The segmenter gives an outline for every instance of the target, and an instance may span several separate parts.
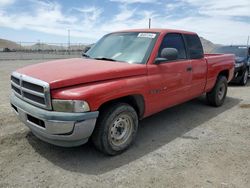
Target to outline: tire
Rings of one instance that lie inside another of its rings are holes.
[[[247,84],[248,80],[248,76],[249,72],[248,69],[246,69],[243,75],[241,80],[240,81],[240,85],[245,86]]]
[[[219,76],[214,87],[211,91],[206,94],[208,103],[212,106],[217,107],[221,106],[224,102],[227,93],[227,89],[228,85],[227,80],[225,76]]]
[[[106,154],[111,155],[116,155],[121,153],[127,149],[132,144],[135,139],[137,133],[138,127],[138,117],[136,112],[133,107],[125,103],[117,103],[101,111],[98,119],[96,125],[95,129],[92,136],[92,141],[97,149]]]

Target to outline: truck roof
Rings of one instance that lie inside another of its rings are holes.
[[[117,31],[118,32],[152,32],[165,33],[169,33],[169,32],[173,33],[177,33],[190,34],[197,34],[194,32],[186,31],[182,30],[170,29],[154,28],[150,29],[132,29]],[[116,33],[115,31],[114,33]]]

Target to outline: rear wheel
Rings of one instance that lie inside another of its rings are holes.
[[[209,104],[216,107],[221,106],[224,102],[227,92],[227,86],[228,86],[226,77],[224,76],[219,76],[215,85],[212,91],[208,92],[206,96],[207,96],[207,100]]]
[[[97,149],[109,155],[116,155],[121,153],[129,147],[135,139],[138,127],[138,117],[136,112],[133,107],[125,103],[119,103],[111,106],[103,110],[100,114],[100,116],[97,121],[96,127],[92,136],[92,140]]]
[[[244,73],[240,82],[241,85],[246,85],[248,81],[248,76],[249,72],[247,68]]]

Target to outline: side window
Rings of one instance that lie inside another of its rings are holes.
[[[161,52],[163,48],[174,48],[178,50],[178,59],[185,59],[187,58],[186,53],[184,42],[181,34],[169,33],[171,34],[167,34],[164,38],[161,45],[158,53],[158,57],[160,57]]]
[[[198,59],[203,58],[204,54],[202,45],[200,40],[198,36],[193,34],[194,35],[188,34],[186,34],[184,35],[186,40],[188,52],[190,57],[190,59]]]

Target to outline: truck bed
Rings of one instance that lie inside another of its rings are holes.
[[[229,83],[233,77],[234,67],[234,63],[235,55],[233,54],[204,54],[204,58],[206,59],[207,63],[208,70],[207,73],[207,78],[206,91],[209,91],[214,85],[216,81],[216,80],[217,77],[213,76],[218,74],[215,73],[219,72],[218,73],[225,69],[230,70],[229,75],[228,73],[227,78]]]

